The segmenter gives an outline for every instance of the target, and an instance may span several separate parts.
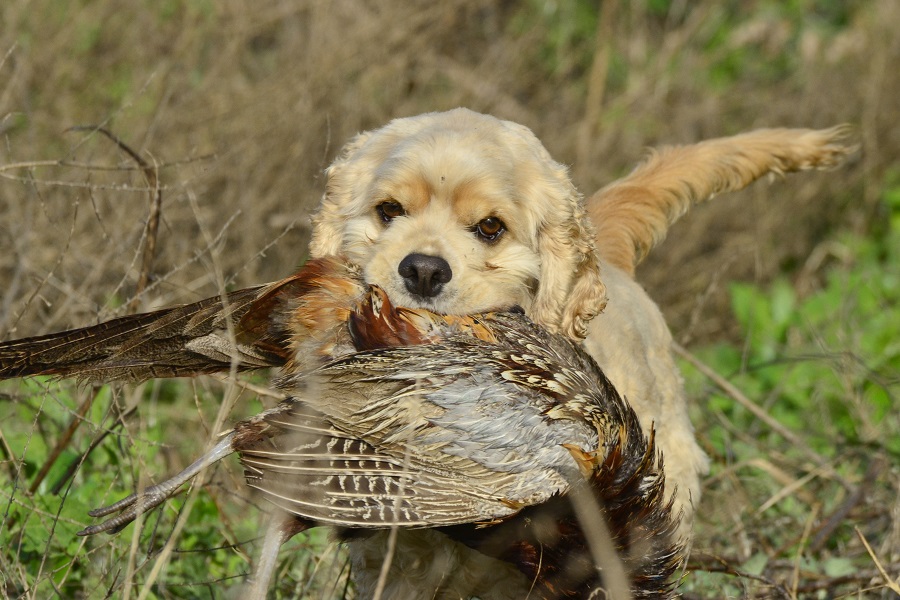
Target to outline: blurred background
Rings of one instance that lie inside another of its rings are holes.
[[[147,310],[285,276],[306,260],[310,214],[323,192],[323,170],[353,135],[398,117],[462,106],[528,125],[587,195],[635,167],[649,147],[689,143],[761,127],[824,127],[849,122],[861,151],[837,171],[765,181],[694,210],[640,268],[639,277],[662,307],[679,343],[734,384],[796,437],[776,432],[706,374],[684,363],[701,441],[714,459],[685,597],[889,597],[900,559],[898,376],[900,213],[900,4],[893,0],[637,0],[633,1],[451,0],[445,2],[166,0],[152,2],[5,0],[0,15],[0,339],[22,337],[97,322],[135,308]],[[172,527],[146,532],[132,549],[130,533],[85,542],[70,535],[86,523],[86,509],[129,492],[139,476],[158,479],[183,467],[203,444],[196,433],[215,421],[220,383],[159,383],[137,388],[75,388],[54,382],[34,381],[0,387],[1,512],[0,591],[6,597],[120,597],[143,590],[151,597],[223,597],[248,572],[255,522],[233,512],[241,471],[236,465],[198,499],[177,546],[183,553],[158,574],[148,574]],[[286,557],[276,597],[353,597],[339,553],[323,533],[315,552]],[[160,222],[148,283],[139,285],[154,191],[151,170],[159,184]],[[325,578],[322,546],[334,555],[335,571]],[[314,572],[329,591],[307,585]],[[142,170],[125,146],[149,166]]]

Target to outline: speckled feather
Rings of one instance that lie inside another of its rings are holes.
[[[233,445],[245,466],[248,482],[279,507],[306,520],[348,528],[379,529],[396,523],[409,527],[438,527],[451,537],[492,556],[511,562],[536,582],[535,598],[587,598],[604,584],[592,561],[586,534],[566,496],[574,486],[587,486],[609,522],[613,544],[623,558],[636,597],[666,597],[673,589],[672,576],[683,556],[673,534],[678,522],[665,498],[661,460],[652,442],[643,436],[636,415],[586,354],[563,337],[547,333],[519,313],[495,313],[461,320],[392,306],[380,290],[373,289],[349,318],[356,346],[374,348],[339,358],[310,373],[283,377],[277,384],[293,397],[253,422],[245,444],[240,425]],[[410,321],[428,325],[405,330]]]
[[[0,378],[44,373],[105,380],[187,375],[227,370],[235,359],[242,370],[280,365],[283,375],[276,382],[291,398],[277,407],[241,422],[208,453],[179,475],[108,507],[90,512],[94,516],[117,515],[80,533],[116,532],[142,513],[162,503],[195,474],[231,452],[239,452],[249,484],[295,518],[292,533],[322,523],[348,531],[368,531],[393,526],[438,528],[453,539],[514,565],[535,583],[534,598],[589,598],[604,585],[590,550],[589,540],[567,496],[576,488],[586,486],[606,516],[614,546],[623,560],[635,598],[670,596],[673,574],[684,554],[672,535],[679,519],[665,499],[661,460],[630,409],[587,354],[566,339],[539,328],[518,311],[464,317],[439,315],[424,310],[394,307],[381,289],[362,286],[358,273],[338,259],[320,259],[283,281],[228,294],[226,310],[218,298],[63,333],[0,344]],[[234,342],[229,341],[227,319],[231,319]]]

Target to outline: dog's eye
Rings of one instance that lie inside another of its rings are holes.
[[[395,218],[405,215],[406,213],[402,205],[394,200],[389,200],[381,203],[376,206],[376,210],[379,216],[385,223],[389,222]]]
[[[486,241],[492,242],[497,241],[506,230],[505,225],[498,217],[488,217],[478,222],[474,229],[475,233],[480,237]]]

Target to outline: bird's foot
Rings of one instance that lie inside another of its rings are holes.
[[[151,486],[138,493],[131,495],[111,505],[91,510],[88,514],[93,517],[103,517],[115,513],[119,514],[98,524],[89,526],[76,534],[80,536],[87,536],[105,532],[112,534],[117,533],[141,515],[159,506],[176,493],[181,486],[192,479],[204,469],[234,452],[232,445],[234,431],[226,436],[212,449],[177,475],[159,484]]]

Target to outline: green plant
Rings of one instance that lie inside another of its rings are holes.
[[[731,548],[727,561],[732,576],[723,581],[708,564],[699,568],[688,588],[736,595],[760,587],[789,598],[791,589],[830,590],[859,584],[848,573],[873,573],[872,556],[860,546],[861,538],[887,544],[881,524],[888,518],[883,511],[867,512],[865,497],[890,498],[896,493],[888,466],[900,462],[900,311],[900,186],[890,174],[882,201],[888,225],[875,235],[844,235],[828,246],[835,259],[823,274],[819,288],[802,296],[785,277],[765,287],[741,283],[731,285],[732,305],[746,341],[742,349],[722,344],[702,349],[695,354],[742,393],[711,387],[707,377],[692,364],[684,363],[689,392],[701,404],[701,433],[714,464],[705,503],[716,509],[702,512],[699,547]],[[729,531],[744,542],[724,546]],[[743,500],[737,505],[732,499],[737,493]]]

